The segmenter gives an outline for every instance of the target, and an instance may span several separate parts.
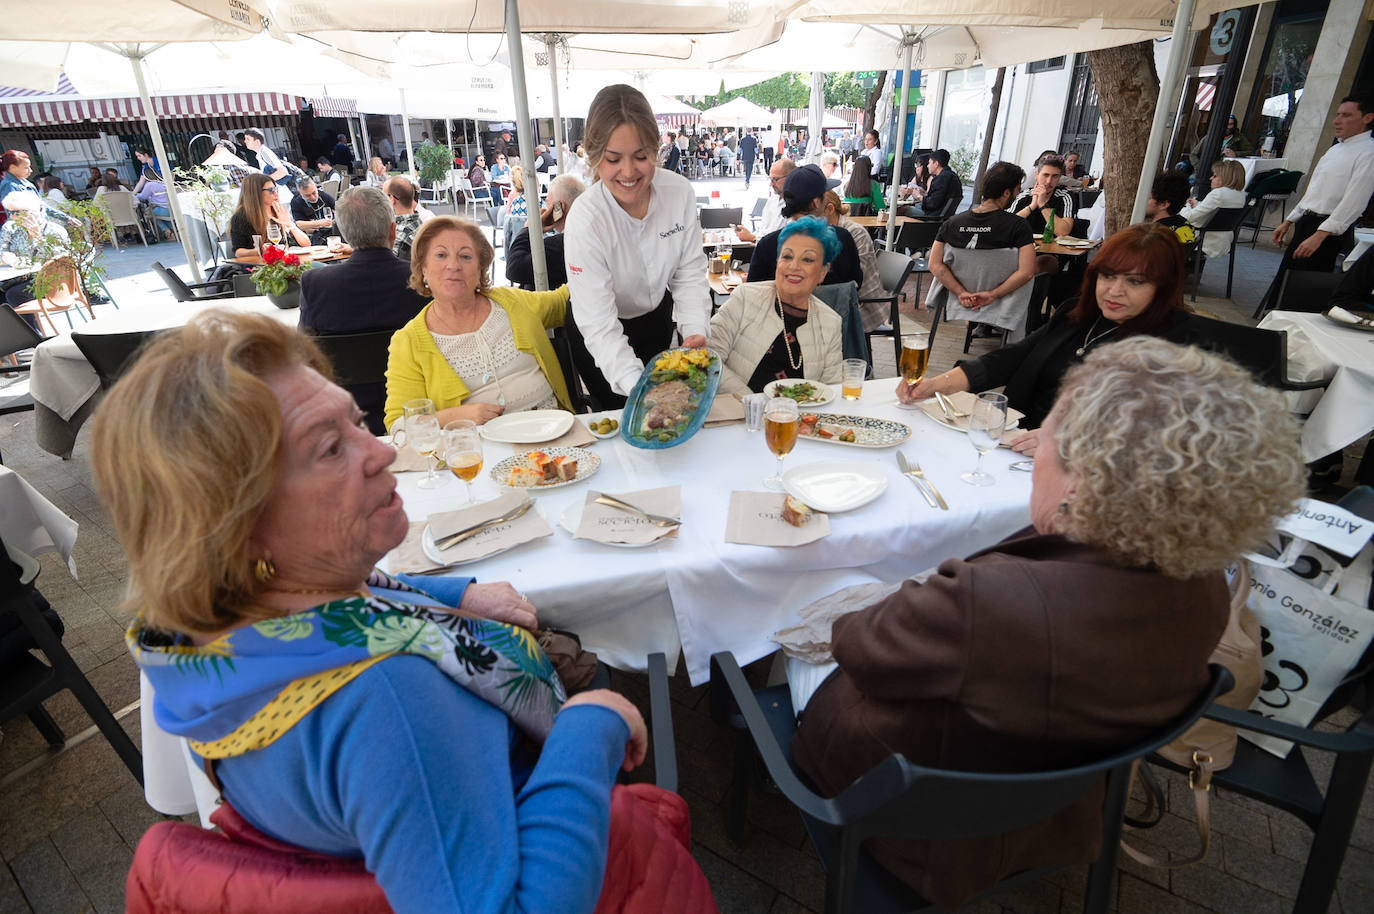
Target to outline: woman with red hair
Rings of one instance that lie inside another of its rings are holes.
[[[998,349],[979,358],[961,361],[952,369],[911,386],[899,381],[898,398],[906,403],[960,391],[979,392],[1003,386],[1010,406],[1024,413],[1023,428],[1037,430],[1052,408],[1063,374],[1096,346],[1138,335],[1153,335],[1176,342],[1188,342],[1189,316],[1183,303],[1184,252],[1174,232],[1153,223],[1129,226],[1108,239],[1087,267],[1079,297],[1064,303],[1044,326],[1015,344]],[[1024,453],[1033,453],[1037,436],[1032,432],[1012,440],[1012,447]]]

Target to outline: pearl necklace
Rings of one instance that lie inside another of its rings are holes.
[[[782,334],[788,363],[793,370],[800,370],[802,363],[802,354],[799,347],[795,361],[792,356],[792,351],[788,335],[784,316],[783,305],[779,296],[775,292],[775,303],[778,315],[783,322],[783,329]]]
[[[1083,357],[1087,351],[1093,344],[1109,335],[1118,329],[1118,325],[1114,324],[1108,329],[1094,338],[1093,334],[1101,320],[1100,314],[1095,320],[1087,335],[1083,345],[1075,350],[1076,356]]]

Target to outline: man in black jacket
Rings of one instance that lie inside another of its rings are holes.
[[[549,289],[555,289],[567,283],[564,253],[564,229],[568,212],[576,199],[585,189],[581,181],[570,175],[563,175],[552,180],[540,217],[545,229],[544,246]],[[534,269],[528,228],[523,228],[513,237],[505,258],[507,280],[526,289],[534,289]]]
[[[337,224],[354,249],[351,258],[337,265],[321,265],[302,274],[299,325],[304,333],[321,336],[397,330],[418,314],[427,301],[409,286],[411,266],[391,252],[396,227],[390,202],[380,188],[362,186],[351,188],[340,196],[336,212]],[[369,426],[378,434],[385,433],[380,421],[385,398],[384,383],[347,386],[368,417]]]
[[[925,193],[921,203],[922,212],[928,216],[938,216],[942,214],[946,206],[951,199],[958,201],[962,199],[962,185],[959,176],[952,170],[948,168],[950,153],[945,149],[938,149],[929,156],[928,169],[932,176],[930,186]]]
[[[826,179],[818,165],[810,164],[796,169],[786,176],[783,187],[782,215],[787,222],[808,215],[819,216],[822,210],[825,192],[840,185],[837,179]],[[861,289],[863,282],[863,274],[857,247],[848,231],[835,231],[842,251],[830,265],[822,284],[834,284],[852,281]],[[751,260],[746,282],[773,281],[776,273],[779,230],[759,238]]]

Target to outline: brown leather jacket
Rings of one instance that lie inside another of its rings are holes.
[[[1228,618],[1228,591],[1220,572],[1182,581],[1149,570],[1119,567],[1103,549],[1027,529],[966,560],[949,560],[924,584],[909,582],[885,601],[836,621],[832,639],[839,670],[824,683],[807,706],[792,746],[796,761],[825,795],[835,795],[891,752],[900,752],[913,762],[936,768],[991,771],[1045,770],[1089,762],[1139,742],[1186,707],[1208,683],[1207,662]],[[949,842],[870,841],[875,858],[931,901],[951,911],[1004,877],[1034,866],[1090,862],[1099,852],[1101,790],[1039,825],[992,838]]]

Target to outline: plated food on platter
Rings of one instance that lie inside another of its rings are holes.
[[[629,443],[639,448],[658,449],[676,446],[687,440],[700,429],[706,418],[720,381],[721,361],[705,349],[679,349],[667,350],[650,360],[631,393],[622,414],[621,435]]]
[[[506,487],[539,490],[561,487],[579,482],[596,473],[601,464],[601,459],[586,449],[574,447],[551,447],[544,450],[533,450],[504,459],[493,466],[490,472],[491,478],[497,483]]]
[[[821,414],[805,412],[801,416],[798,431],[798,440],[809,440],[855,447],[882,448],[899,444],[911,436],[913,430],[905,424],[889,420],[846,414]]]
[[[816,381],[801,379],[782,379],[766,384],[762,392],[770,397],[780,397],[794,399],[799,405],[818,407],[832,402],[836,396],[836,389],[829,385]]]

